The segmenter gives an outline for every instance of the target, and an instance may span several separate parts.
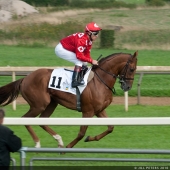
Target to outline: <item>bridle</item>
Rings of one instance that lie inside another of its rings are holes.
[[[114,78],[117,79],[115,78],[119,78],[119,83],[124,84],[126,83],[126,80],[134,80],[134,78],[127,78],[126,76],[128,68],[130,61],[130,59],[128,59],[127,63],[125,65],[122,70],[122,74],[118,76],[114,74],[108,72],[102,68],[98,65],[97,67],[99,68],[107,74],[108,74]],[[114,95],[116,92],[114,86],[113,89],[106,84],[96,72],[95,70],[94,72],[96,75],[105,86],[109,88],[112,92]]]
[[[118,76],[119,80],[119,83],[122,83],[126,81],[127,80],[134,80],[134,78],[127,78],[126,75],[127,71],[130,61],[130,59],[128,59],[128,60],[124,67],[123,68],[123,72],[122,70],[123,73],[122,74]]]

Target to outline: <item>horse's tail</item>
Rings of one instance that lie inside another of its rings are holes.
[[[0,106],[5,106],[9,104],[17,98],[19,94],[20,90],[20,85],[23,80],[23,79],[24,78],[20,79],[14,82],[12,82],[4,86],[0,87]]]

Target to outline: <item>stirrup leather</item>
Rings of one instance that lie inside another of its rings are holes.
[[[76,87],[82,85],[86,84],[85,83],[84,81],[78,82],[80,81],[74,80],[72,82],[72,87]]]

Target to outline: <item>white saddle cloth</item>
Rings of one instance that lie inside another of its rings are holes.
[[[57,90],[66,92],[71,93],[75,95],[76,95],[76,88],[72,88],[71,84],[72,82],[72,78],[73,72],[72,70],[68,70],[63,68],[58,68],[60,69],[54,69],[51,75],[50,80],[48,85],[48,89],[49,88]],[[87,85],[87,80],[91,70],[90,68],[86,73],[84,77],[84,80],[85,84],[80,86],[78,86],[80,93],[81,94]]]

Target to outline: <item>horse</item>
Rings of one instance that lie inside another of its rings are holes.
[[[97,66],[92,66],[92,70],[91,70],[94,74],[93,78],[90,80],[81,95],[81,100],[82,118],[90,118],[96,116],[99,118],[104,118],[108,117],[105,109],[111,104],[113,97],[113,91],[114,85],[118,77],[122,91],[129,91],[132,87],[137,66],[137,62],[138,50],[132,54],[124,53],[115,53],[100,59]],[[48,88],[48,83],[53,69],[41,68],[31,73],[23,78],[17,80],[1,87],[0,88],[0,107],[5,106],[9,104],[17,98],[20,93],[25,100],[26,100],[30,107],[27,113],[26,113],[21,117],[29,117],[33,118],[38,116],[42,118],[46,118],[50,117],[53,112],[59,104],[67,108],[72,110],[76,110],[76,95],[69,93]],[[47,125],[41,125],[40,127],[50,134],[58,143],[58,147],[65,147],[61,136],[54,131]],[[106,131],[93,137],[91,136],[86,137],[84,141],[86,142],[93,141],[98,141],[113,131],[115,125],[109,125]],[[88,125],[82,125],[76,138],[67,145],[66,148],[71,148],[75,146],[85,135]],[[32,138],[35,143],[35,147],[41,147],[40,140],[30,125],[25,125]]]

